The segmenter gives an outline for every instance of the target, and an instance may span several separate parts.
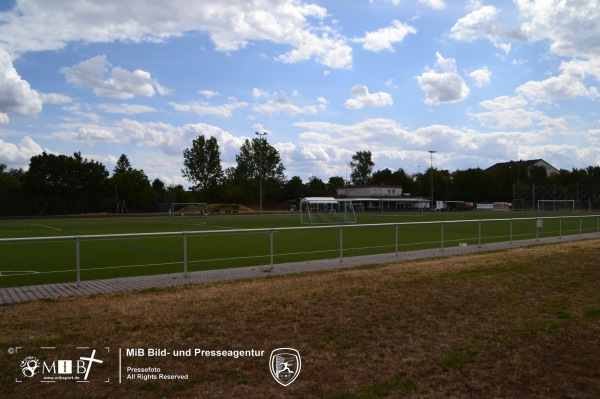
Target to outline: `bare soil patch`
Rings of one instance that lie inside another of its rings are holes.
[[[600,239],[449,258],[443,258],[339,271],[287,276],[254,281],[232,282],[81,298],[32,302],[0,308],[0,396],[14,398],[321,398],[338,399],[361,398],[600,398]],[[41,346],[56,346],[62,356],[77,355],[76,346],[96,348],[105,362],[93,370],[94,378],[87,385],[67,382],[48,384],[21,377],[20,358]],[[188,381],[117,381],[117,349],[144,348],[227,350],[265,350],[265,357],[188,357],[124,358],[123,363],[160,368],[170,374],[188,374]],[[267,364],[271,349],[292,346],[302,354],[302,370],[297,380],[288,387],[279,386],[271,376]],[[18,354],[8,354],[8,348],[23,347]]]

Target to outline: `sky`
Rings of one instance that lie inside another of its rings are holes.
[[[223,168],[233,166],[241,144],[259,132],[279,151],[288,177],[299,176],[306,182],[313,175],[326,181],[332,176],[350,176],[348,165],[356,151],[371,151],[376,170],[403,168],[408,174],[422,172],[431,167],[449,170],[488,167],[498,162],[542,158],[560,170],[600,165],[600,90],[600,7],[597,0],[504,0],[493,1],[413,0],[102,0],[5,0],[0,3],[0,162],[11,168],[27,167],[30,158],[43,152],[70,155],[79,151],[86,158],[104,163],[111,173],[120,154],[126,154],[134,168],[143,170],[151,181],[157,178],[168,184],[190,185],[182,176],[183,152],[198,135],[218,138]]]

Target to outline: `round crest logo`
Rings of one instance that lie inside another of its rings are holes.
[[[24,376],[29,378],[33,377],[36,373],[36,371],[40,366],[40,364],[37,358],[32,356],[28,356],[22,361],[20,365],[22,372]]]
[[[296,349],[290,348],[278,348],[271,352],[269,365],[271,374],[276,381],[283,386],[287,386],[294,382],[298,376],[301,370],[301,358],[299,353]]]

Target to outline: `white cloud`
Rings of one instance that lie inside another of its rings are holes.
[[[14,113],[25,115],[35,115],[42,111],[42,100],[39,93],[31,88],[28,82],[22,79],[14,67],[10,55],[5,51],[0,48],[0,108],[1,122],[8,123],[9,119],[7,114]]]
[[[587,131],[586,134],[588,137],[588,142],[595,147],[600,147],[600,129],[594,129]]]
[[[350,97],[345,103],[346,108],[353,109],[361,109],[367,107],[381,107],[391,105],[393,105],[393,101],[392,96],[388,93],[383,92],[369,93],[368,87],[361,85],[354,85],[350,91]]]
[[[490,40],[495,46],[500,48],[507,53],[511,51],[511,45],[502,41],[504,37],[509,36],[508,31],[496,21],[499,12],[497,8],[493,6],[484,6],[475,9],[471,12],[457,21],[450,31],[450,37],[456,40],[470,42],[483,38]],[[480,4],[475,5],[480,7]]]
[[[254,89],[253,94],[254,98],[259,99],[266,99],[266,102],[254,104],[253,111],[259,113],[272,115],[284,113],[294,116],[299,115],[314,115],[318,113],[318,111],[325,109],[328,101],[322,97],[317,98],[317,104],[297,105],[292,103],[285,92],[275,93],[272,94],[262,90]],[[295,91],[291,94],[295,97],[299,97],[299,92]]]
[[[201,90],[197,93],[207,98],[211,98],[217,96],[221,95],[220,94],[219,92],[211,90]]]
[[[68,96],[56,93],[40,93],[40,98],[42,99],[44,103],[57,104],[65,104],[72,103],[72,99]]]
[[[444,0],[419,0],[419,3],[426,5],[431,8],[437,10],[441,10],[445,8],[445,4]]]
[[[592,76],[600,81],[600,57],[588,60],[575,60],[566,62],[562,62],[560,66],[561,74],[542,81],[530,81],[522,85],[516,89],[517,93],[530,98],[538,102],[546,102],[550,103],[559,100],[582,96],[586,96],[594,99],[598,97],[598,92],[596,87],[586,87],[583,80],[588,76]]]
[[[458,129],[443,125],[428,125],[409,131],[391,119],[375,118],[347,125],[323,122],[300,122],[293,124],[304,131],[299,135],[300,141],[290,153],[289,157],[294,160],[294,165],[301,165],[302,171],[323,170],[329,175],[345,176],[344,166],[356,151],[363,148],[365,141],[369,143],[368,149],[372,152],[378,170],[388,167],[394,170],[400,165],[407,170],[417,170],[418,165],[422,167],[429,164],[429,149],[437,149],[435,161],[440,167],[451,170],[464,168],[464,162],[476,166],[487,167],[497,162],[514,157],[515,152],[533,151],[546,145],[547,135],[530,132],[496,132],[482,133],[469,129]],[[290,175],[297,172],[288,168]],[[403,143],[400,145],[390,145],[390,143]]]
[[[268,100],[267,102],[260,104],[254,105],[253,110],[258,113],[274,115],[275,114],[286,113],[293,116],[302,114],[307,115],[313,115],[317,113],[320,108],[314,105],[299,106],[288,102],[283,102],[272,100]]]
[[[502,96],[494,99],[481,102],[479,105],[489,110],[478,113],[469,114],[474,117],[484,126],[500,129],[510,128],[515,129],[534,128],[548,132],[567,131],[567,121],[563,118],[552,118],[540,111],[532,110],[528,110],[524,108],[527,104],[527,100],[520,96],[512,97],[506,96]]]
[[[527,104],[527,100],[519,96],[515,97],[504,96],[500,96],[491,100],[486,100],[478,104],[487,109],[499,111],[516,108],[523,107]]]
[[[352,40],[359,43],[363,43],[363,49],[376,52],[384,51],[394,51],[393,43],[401,43],[408,34],[417,34],[417,29],[409,25],[404,24],[397,20],[393,20],[392,26],[380,29],[378,31],[366,33],[365,37]]]
[[[99,105],[98,103],[97,108],[108,113],[115,114],[124,114],[131,115],[136,114],[154,112],[158,112],[155,108],[148,106],[136,104],[125,104],[127,103],[117,104],[104,103]]]
[[[0,139],[0,159],[9,166],[14,165],[17,167],[28,163],[31,157],[42,153],[43,149],[32,139],[28,136],[26,136],[17,144],[9,143]]]
[[[567,131],[567,126],[566,121],[562,118],[551,118],[539,111],[529,111],[522,108],[497,110],[473,114],[479,121],[482,125],[499,129],[507,129],[505,128],[519,129],[533,127],[539,127],[543,128],[548,127],[555,131]]]
[[[469,89],[463,79],[456,71],[456,61],[453,59],[446,59],[436,52],[437,61],[436,66],[444,71],[442,73],[427,69],[424,73],[417,77],[418,83],[426,95],[425,103],[430,104],[450,103],[461,101],[468,97],[469,93]]]
[[[128,99],[137,96],[142,96],[153,97],[156,91],[162,94],[168,91],[155,82],[148,71],[138,70],[131,72],[119,67],[112,68],[105,56],[101,55],[86,60],[73,67],[65,67],[61,69],[69,83],[79,86],[87,87],[91,87],[96,95],[101,96],[105,96],[122,99]]]
[[[213,115],[224,118],[228,118],[232,117],[235,110],[247,107],[249,103],[234,101],[226,104],[214,105],[204,102],[192,102],[185,104],[170,102],[169,103],[175,110],[186,112],[194,112],[200,115]]]
[[[479,87],[481,87],[489,84],[490,82],[491,76],[492,74],[487,67],[486,65],[482,68],[474,71],[469,74],[470,77],[475,81],[475,85]]]
[[[522,95],[541,102],[552,102],[556,100],[586,95],[586,91],[585,87],[580,80],[573,76],[567,74],[563,74],[557,77],[552,77],[543,81],[530,81],[522,85],[516,89],[516,92]]]
[[[326,29],[322,36],[320,37],[308,32],[302,34],[295,40],[296,44],[296,48],[286,54],[280,55],[277,59],[286,63],[295,63],[308,60],[313,58],[322,64],[333,69],[348,68],[352,65],[352,48],[346,44],[346,40],[332,30]]]
[[[272,95],[269,92],[261,89],[255,88],[253,88],[252,94],[253,98],[258,99],[264,98],[268,98]]]
[[[90,0],[80,0],[76,5],[71,2],[56,2],[47,8],[45,0],[31,0],[24,2],[17,2],[13,9],[0,13],[0,18],[4,23],[0,28],[0,41],[8,51],[16,53],[62,49],[70,42],[107,43],[116,41],[131,42],[160,42],[195,31],[208,32],[217,51],[229,52],[244,48],[252,41],[267,41],[292,46],[293,50],[279,57],[283,62],[294,62],[312,58],[332,68],[348,67],[352,61],[351,48],[331,28],[322,23],[328,15],[326,9],[315,4],[307,4],[293,0],[274,1],[220,0],[182,0],[175,2],[167,2],[160,0],[107,0],[100,3]],[[310,23],[313,19],[318,21],[315,27]]]
[[[547,39],[551,40],[550,50],[561,56],[584,57],[600,57],[600,42],[598,38],[600,34],[600,10],[597,0],[563,0],[559,1],[537,0],[515,0],[523,19],[527,20],[521,27],[522,32],[526,34],[529,40],[543,40]]]

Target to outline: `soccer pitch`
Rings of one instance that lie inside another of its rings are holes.
[[[54,238],[49,240],[20,241],[16,240],[0,241],[0,287],[5,287],[76,281],[77,240],[79,252],[81,280],[184,272],[184,258],[188,272],[194,271],[270,264],[271,258],[275,264],[279,263],[352,256],[455,246],[460,245],[475,245],[493,242],[595,232],[599,229],[600,217],[593,214],[554,213],[491,212],[430,213],[418,216],[410,213],[368,213],[357,213],[357,224],[338,226],[312,226],[300,225],[299,215],[295,213],[270,215],[222,215],[205,218],[195,217],[148,217],[56,218],[0,221],[0,239],[43,237]],[[537,228],[535,218],[545,217],[543,226]],[[149,234],[146,236],[129,236],[129,234]]]

